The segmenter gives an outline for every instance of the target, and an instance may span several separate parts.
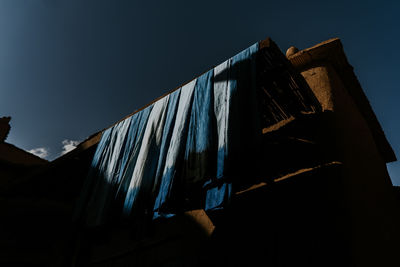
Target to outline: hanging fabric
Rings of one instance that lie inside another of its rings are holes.
[[[86,222],[90,225],[99,225],[107,222],[107,216],[120,213],[125,217],[142,217],[137,214],[153,213],[155,219],[160,216],[167,217],[187,208],[194,203],[207,210],[223,208],[229,201],[232,193],[232,183],[246,166],[239,163],[243,157],[249,158],[258,136],[261,132],[258,128],[256,112],[257,108],[255,68],[255,56],[258,50],[258,43],[254,45],[152,104],[148,107],[104,131],[92,161],[91,170],[85,183],[78,210],[85,211]]]

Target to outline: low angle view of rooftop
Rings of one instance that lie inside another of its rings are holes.
[[[390,32],[393,6],[384,4],[375,9],[367,3],[357,22],[351,23],[353,11],[360,7],[349,4],[346,10],[339,1],[328,10],[316,3],[289,10],[274,3],[249,2],[208,8],[205,1],[197,4],[135,4],[122,1],[116,4],[57,0],[32,2],[24,6],[7,1],[0,3],[0,22],[8,22],[0,30],[4,40],[0,50],[0,71],[0,133],[0,211],[1,217],[0,266],[276,266],[398,266],[400,245],[400,168],[397,160],[400,142],[397,136],[397,90],[393,84],[397,53],[384,49],[384,37]],[[370,31],[382,34],[382,40],[368,35],[369,29],[363,28],[370,20],[375,22]],[[291,18],[277,18],[268,8]],[[314,35],[324,39],[314,42],[304,41]],[[298,19],[306,14],[314,14],[317,18]],[[385,11],[388,19],[379,19]],[[208,17],[209,22],[195,20]]]

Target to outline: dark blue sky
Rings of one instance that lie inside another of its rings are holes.
[[[49,154],[47,158],[52,159],[60,155],[64,140],[83,140],[91,134],[108,126],[162,94],[205,71],[259,40],[269,36],[278,44],[284,53],[289,46],[294,45],[301,49],[309,47],[332,37],[341,37],[347,55],[396,153],[400,158],[400,112],[398,83],[400,55],[399,19],[400,1],[265,1],[196,1],[60,0],[0,0],[0,116],[12,116],[12,130],[7,141],[24,149],[45,148]],[[394,183],[400,185],[400,163],[390,163],[388,167]]]

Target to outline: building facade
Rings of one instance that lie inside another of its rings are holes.
[[[9,266],[244,266],[397,266],[396,252],[400,250],[399,203],[386,168],[386,163],[397,160],[371,107],[346,57],[340,39],[332,39],[302,51],[292,48],[284,55],[273,41],[267,39],[256,44],[257,49],[247,55],[239,54],[192,81],[164,96],[105,130],[94,134],[69,153],[22,176],[2,189],[3,229],[8,229],[2,240],[1,265]],[[171,147],[177,152],[173,158],[174,174],[166,192],[167,198],[160,206],[156,204],[166,176],[155,177],[158,169],[151,169],[155,157],[159,167],[163,153],[162,142],[168,139],[165,163],[172,154]],[[138,189],[137,202],[128,202],[129,189],[125,189],[122,203],[117,189],[126,176],[130,188]],[[176,112],[174,125],[188,121],[181,132],[166,127],[171,105]],[[181,100],[193,83],[193,100],[176,102],[175,107],[170,100],[179,92]],[[129,121],[129,129],[138,129],[145,112],[149,113],[143,127],[143,136],[139,141],[139,129],[133,134],[122,127]],[[160,119],[164,113],[155,111],[167,97],[165,119]],[[181,147],[171,145],[179,134],[186,140]],[[193,110],[183,119],[176,119],[184,108]],[[219,101],[221,87],[227,92],[222,105]],[[139,173],[155,173],[138,180]],[[226,151],[221,162],[218,156],[220,151]],[[150,185],[145,184],[147,177],[154,177]],[[131,208],[126,216],[126,202]],[[204,144],[206,149],[195,150]],[[233,100],[233,92],[240,96]]]

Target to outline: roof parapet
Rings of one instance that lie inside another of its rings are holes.
[[[323,63],[331,65],[340,77],[346,89],[356,105],[358,109],[366,121],[380,153],[386,162],[392,162],[397,160],[393,150],[385,136],[384,132],[355,74],[351,65],[350,65],[344,52],[343,46],[339,38],[332,38],[309,48],[296,52],[288,50],[287,57],[295,68],[300,72],[308,69],[316,65]]]

